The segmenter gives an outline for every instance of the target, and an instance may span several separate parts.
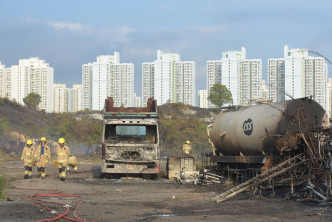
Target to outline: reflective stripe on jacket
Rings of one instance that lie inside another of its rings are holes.
[[[67,162],[67,160],[70,154],[70,149],[66,146],[60,147],[62,146],[58,146],[56,149],[57,159],[59,163]]]
[[[34,159],[35,152],[35,148],[33,146],[29,147],[25,146],[27,147],[24,147],[21,158],[21,160],[23,160],[28,163],[32,163],[33,162],[35,158]]]

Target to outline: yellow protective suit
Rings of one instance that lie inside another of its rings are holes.
[[[70,149],[65,145],[63,146],[58,146],[56,149],[57,158],[59,171],[59,175],[61,180],[64,180],[66,175],[66,170],[68,158],[70,154]]]
[[[24,176],[25,179],[30,178],[31,178],[32,172],[32,166],[34,165],[35,159],[34,157],[35,153],[35,148],[31,145],[30,147],[26,146],[24,147],[21,158],[24,162],[25,175]]]

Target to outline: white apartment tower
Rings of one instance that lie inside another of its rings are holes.
[[[133,98],[133,103],[134,107],[142,107],[142,102],[141,97],[138,97],[135,92]]]
[[[132,107],[133,105],[134,83],[134,64],[130,63],[120,63],[122,64],[117,64],[111,65],[111,72],[110,77],[108,81],[109,83],[107,87],[109,94],[108,96],[113,97],[114,101],[114,106],[120,107],[121,106],[128,107]]]
[[[48,65],[45,61],[38,58],[32,58],[26,59],[19,60],[19,64],[7,69],[7,95],[9,99],[14,100],[23,105],[23,98],[27,96],[29,93],[33,92],[41,96],[41,102],[39,105],[39,109],[45,110],[47,112],[53,112],[53,80],[54,72],[53,68]]]
[[[134,65],[131,63],[120,63],[120,56],[118,52],[114,52],[114,55],[106,55],[98,56],[96,62],[85,64],[82,67],[82,109],[102,110],[104,107],[104,102],[107,97],[113,97],[114,101],[114,106],[126,106],[124,107],[132,106],[132,102],[134,87]]]
[[[180,55],[176,53],[163,53],[160,49],[157,52],[157,60],[151,63],[146,63],[148,62],[142,64],[142,103],[146,104],[148,98],[153,97],[158,101],[158,104],[164,104],[168,102],[175,103],[179,102],[190,105],[195,106],[195,82],[196,74],[195,63],[192,61],[180,61]]]
[[[268,59],[268,81],[269,99],[273,102],[281,101],[285,100],[285,60],[283,59]]]
[[[330,118],[332,117],[332,78],[328,78],[328,112],[327,112]]]
[[[262,90],[261,86],[262,72],[262,61],[259,59],[251,59],[253,60],[246,59],[246,50],[243,46],[240,51],[228,51],[223,53],[221,60],[211,60],[207,61],[207,88],[208,96],[212,86],[217,83],[224,85],[230,90],[232,94],[233,104],[238,105],[247,105],[251,98],[261,97]],[[209,101],[209,107],[214,107]]]
[[[171,102],[171,98],[174,95],[172,90],[174,89],[173,79],[175,79],[175,71],[176,63],[181,61],[180,60],[180,55],[176,53],[164,53],[160,50],[158,50],[157,53],[157,60],[154,61],[154,97],[160,105],[164,104],[168,102]],[[144,104],[147,101],[143,101]]]
[[[92,109],[92,69],[93,71],[92,63],[87,63],[89,64],[84,64],[82,67],[82,109]]]
[[[65,84],[53,84],[53,88],[54,94],[53,92],[54,97],[53,102],[54,100],[54,108],[53,112],[58,113],[68,112],[68,89]]]
[[[286,99],[306,97],[310,97],[317,102],[328,112],[328,101],[327,78],[327,65],[323,57],[315,57],[309,56],[308,49],[290,49],[286,44],[284,47],[284,58],[280,59],[269,59],[268,67],[269,73],[269,89],[270,99],[273,101],[278,101]]]
[[[207,96],[208,98],[207,93],[208,95],[207,90],[199,90],[198,93],[198,98],[199,104],[197,105],[201,108],[208,108],[208,102],[207,98]]]
[[[244,60],[240,60],[240,67],[238,79],[238,86],[239,84],[237,91],[237,104],[244,105],[245,105],[249,104],[251,99],[256,98],[261,98],[262,96],[262,62],[260,59],[256,59],[250,60],[246,59]]]
[[[262,98],[265,100],[269,100],[269,92],[267,84],[266,85],[265,80],[262,80],[261,84],[262,86]]]
[[[150,98],[154,97],[154,63],[142,63],[142,102],[143,100],[142,106],[146,106],[146,105],[148,98]],[[158,102],[159,104],[159,101]]]
[[[207,98],[210,93],[210,89],[212,88],[214,84],[219,83],[221,84],[221,76],[222,64],[221,60],[211,60],[207,61]],[[207,99],[208,107],[216,107],[208,100]]]
[[[4,98],[5,97],[6,97],[7,78],[5,65],[2,64],[0,60],[0,97]]]
[[[77,112],[81,110],[82,110],[82,85],[78,84],[74,84],[72,88],[68,89],[68,112]]]
[[[180,102],[184,104],[188,104],[192,106],[195,106],[195,95],[196,87],[195,89],[196,69],[195,62],[191,61],[182,61],[184,62],[179,62],[175,64],[175,74],[173,78],[172,83],[170,86],[172,86],[170,97],[170,102],[172,103],[176,103]]]

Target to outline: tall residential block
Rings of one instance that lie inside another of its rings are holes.
[[[237,90],[237,104],[244,105],[246,105],[250,103],[251,99],[257,98],[261,98],[262,96],[262,61],[259,59],[254,59],[250,60],[246,59],[244,60],[240,60],[240,69],[239,73],[238,82],[239,87]]]
[[[198,98],[199,104],[197,105],[201,108],[208,108],[208,101],[207,99],[208,95],[207,90],[199,90],[198,93]]]
[[[135,94],[137,93],[134,93],[133,100],[134,100],[133,105],[135,107],[142,107],[142,102],[141,97],[139,97]]]
[[[84,64],[82,67],[82,109],[92,109],[92,68],[93,68],[91,63],[87,64]]]
[[[5,65],[2,64],[0,60],[0,97],[4,98],[5,97],[6,97],[7,80],[6,69]]]
[[[113,97],[114,101],[114,106],[123,106],[128,107],[132,106],[134,87],[134,65],[131,63],[120,63],[120,56],[118,52],[114,52],[114,55],[106,55],[98,56],[96,62],[85,64],[82,67],[82,103],[83,109],[101,110],[104,108],[104,102],[107,97]]]
[[[327,78],[328,74],[327,65],[324,58],[309,56],[309,52],[308,49],[301,49],[299,48],[291,49],[286,45],[284,47],[284,58],[278,59],[269,59],[268,68],[269,89],[270,99],[273,101],[278,101],[286,99],[306,97],[310,97],[317,102],[328,112],[328,101]]]
[[[219,83],[221,84],[221,80],[222,64],[221,60],[211,60],[207,61],[207,98],[210,93],[210,89],[212,88],[214,84]],[[209,101],[207,101],[208,105],[208,109],[210,107],[216,107]]]
[[[58,113],[68,112],[68,88],[66,88],[66,84],[53,84],[53,88],[54,94],[53,92],[54,97],[53,102],[54,100],[54,108],[53,112]]]
[[[14,100],[23,105],[23,98],[32,92],[39,94],[41,97],[41,102],[38,108],[46,111],[47,112],[53,112],[53,80],[54,72],[53,68],[48,65],[45,61],[38,58],[32,58],[28,59],[23,59],[19,60],[19,65],[15,65],[7,69],[6,76],[7,74],[7,81],[6,94],[9,99]]]
[[[285,63],[284,59],[268,59],[268,81],[269,99],[270,101],[275,102],[285,100]]]
[[[196,69],[195,62],[191,61],[182,61],[184,62],[180,62],[176,63],[175,68],[175,74],[172,80],[172,82],[171,86],[174,87],[169,91],[171,92],[170,97],[170,102],[175,103],[176,103],[180,102],[184,104],[188,104],[192,106],[195,106],[196,96],[196,87],[195,83],[196,75]]]
[[[176,53],[164,53],[160,50],[157,50],[157,59],[153,62],[146,62],[142,64],[142,92],[143,98],[142,103],[146,104],[148,97],[154,97],[158,102],[158,104],[164,104],[168,102],[175,103],[179,102],[190,105],[195,106],[195,85],[196,73],[195,62],[191,61],[180,61],[180,55]]]
[[[146,106],[146,101],[147,103],[148,98],[154,97],[154,63],[142,63],[142,102],[143,100],[142,106]],[[158,102],[159,104],[159,101]]]
[[[247,105],[253,97],[254,98],[261,97],[262,91],[261,81],[262,77],[262,61],[259,59],[246,59],[246,50],[243,46],[240,51],[228,51],[223,53],[221,60],[211,60],[207,61],[207,91],[209,96],[211,87],[215,84],[219,83],[226,86],[230,90],[232,94],[233,104],[238,105]],[[209,103],[209,107],[214,107],[213,105]]]
[[[261,82],[262,88],[262,98],[265,100],[269,100],[269,93],[267,83],[266,85],[265,80],[262,80],[262,84]]]
[[[328,112],[327,112],[330,118],[332,117],[332,78],[328,78]]]
[[[68,112],[77,112],[81,110],[82,110],[82,85],[78,84],[74,84],[73,87],[68,89]]]

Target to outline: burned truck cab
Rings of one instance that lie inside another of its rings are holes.
[[[102,174],[131,174],[148,175],[153,176],[159,174],[159,163],[160,153],[159,144],[158,121],[157,108],[156,101],[150,98],[147,103],[147,107],[113,107],[113,98],[108,98],[105,102],[105,106],[103,124],[102,147],[102,159],[101,170]]]

